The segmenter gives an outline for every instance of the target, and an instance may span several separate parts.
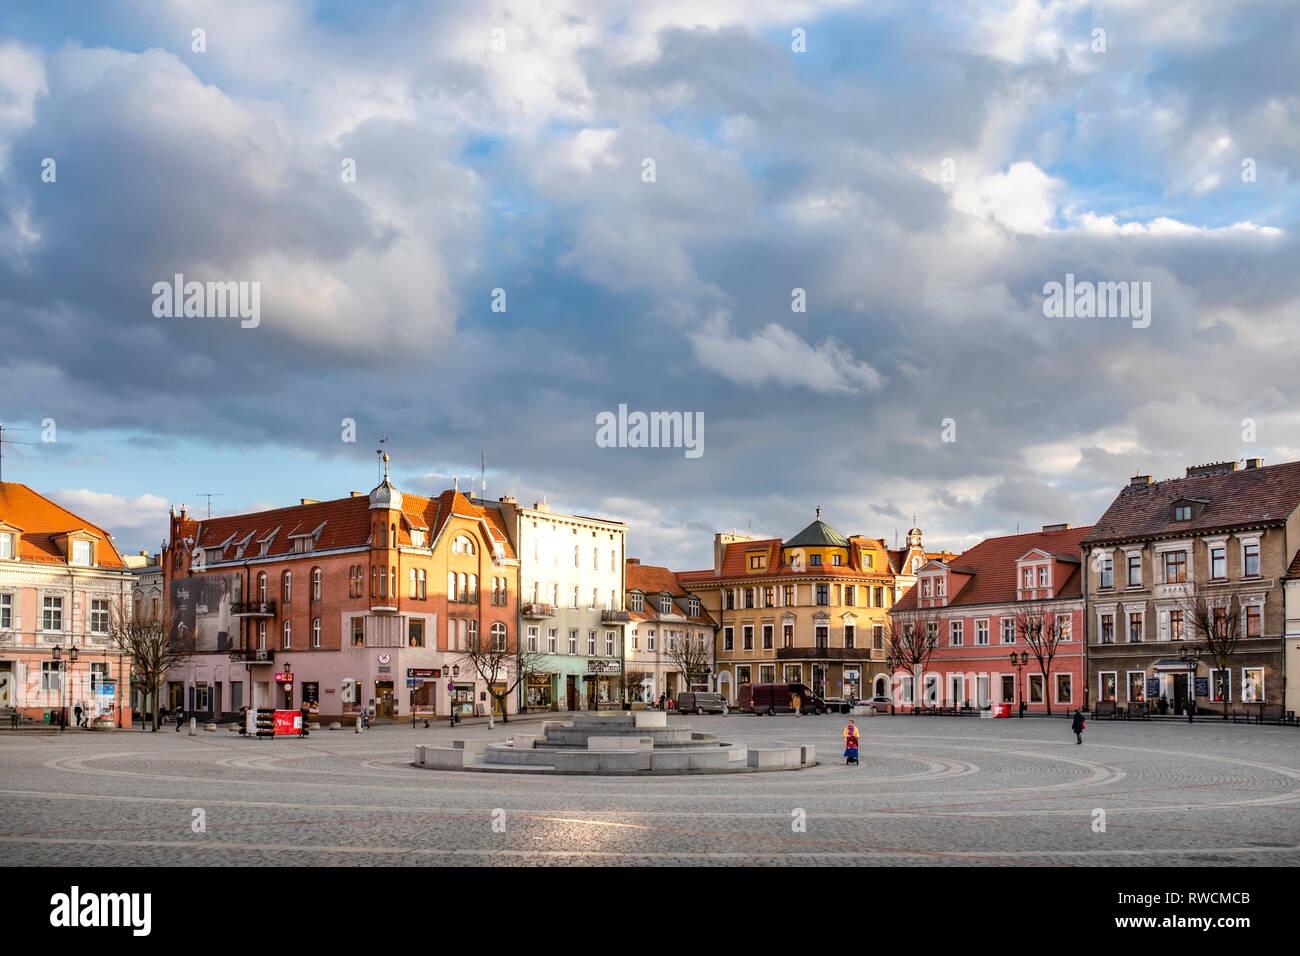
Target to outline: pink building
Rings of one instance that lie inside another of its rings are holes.
[[[923,678],[923,705],[943,707],[1008,703],[1014,713],[1023,699],[1027,711],[1062,713],[1085,706],[1084,607],[1080,542],[1091,529],[1049,524],[1041,532],[991,538],[949,560],[931,560],[918,571],[918,581],[891,609],[891,618],[901,624],[923,628],[936,645]],[[911,679],[896,673],[902,701],[911,701]],[[1012,664],[1012,654],[1024,662],[1018,667]]]
[[[132,576],[107,531],[64,508],[21,483],[0,482],[0,710],[6,720],[16,717],[74,725],[77,707],[89,727],[130,727],[129,693],[131,659],[116,646],[111,635],[113,614],[130,614]]]

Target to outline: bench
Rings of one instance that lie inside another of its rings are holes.
[[[1100,701],[1095,704],[1093,712],[1093,716],[1097,718],[1105,717],[1109,719],[1115,719],[1117,714],[1118,707],[1115,701]]]

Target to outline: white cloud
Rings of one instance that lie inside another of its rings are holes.
[[[789,330],[772,322],[750,337],[742,338],[733,331],[728,316],[717,314],[687,334],[693,346],[697,361],[732,381],[753,387],[772,381],[782,385],[806,387],[818,392],[869,392],[879,390],[885,384],[880,374],[866,362],[857,360],[850,351],[829,336],[814,347]]]

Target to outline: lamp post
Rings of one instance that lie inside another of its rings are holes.
[[[1188,669],[1188,695],[1186,708],[1189,723],[1193,723],[1195,703],[1194,683],[1201,650],[1198,646],[1180,648],[1179,659]]]
[[[71,645],[67,651],[67,660],[64,660],[62,647],[55,645],[52,650],[52,660],[59,664],[57,671],[60,676],[59,699],[60,729],[66,729],[66,712],[64,708],[64,675],[67,671],[66,663],[75,663],[78,659],[78,651],[75,645]]]
[[[1019,706],[1018,715],[1022,720],[1024,716],[1025,706],[1023,693],[1021,689],[1021,673],[1024,667],[1028,664],[1029,656],[1026,651],[1018,653],[1013,651],[1010,655],[1010,664],[1017,669],[1017,694],[1019,698]]]

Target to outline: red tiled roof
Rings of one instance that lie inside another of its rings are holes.
[[[1083,542],[1085,546],[1118,541],[1185,534],[1267,521],[1280,522],[1300,505],[1300,461],[1270,466],[1124,487]],[[1174,521],[1174,504],[1183,499],[1199,499],[1207,502],[1195,517],[1187,521]]]
[[[74,531],[85,531],[100,539],[95,548],[96,567],[111,568],[126,568],[125,564],[107,531],[66,509],[21,483],[0,482],[0,520],[20,529],[18,559],[29,562],[67,564],[68,557],[55,541],[59,535]]]
[[[210,548],[224,545],[222,560],[235,560],[240,542],[249,539],[242,557],[259,557],[258,543],[274,533],[266,557],[289,555],[292,549],[291,535],[321,531],[313,546],[313,552],[366,546],[371,538],[373,520],[371,516],[369,496],[361,495],[258,512],[199,520],[189,519],[182,524],[182,536],[196,536],[195,547]],[[426,545],[436,540],[454,514],[486,523],[493,543],[500,543],[505,558],[514,559],[514,551],[499,512],[472,504],[463,494],[448,490],[434,499],[403,493],[401,509],[405,520],[398,525],[398,539],[401,544],[411,545],[410,529],[407,525],[432,529],[426,540]]]
[[[637,590],[649,595],[667,593],[676,598],[688,598],[690,594],[683,584],[678,575],[665,567],[644,565],[638,562],[628,561],[625,565],[625,588],[629,590]],[[701,605],[699,615],[691,616],[678,604],[677,613],[683,614],[689,622],[716,627],[716,623],[708,612]],[[645,612],[630,612],[634,620],[652,621],[658,619],[651,605],[647,603]]]
[[[947,563],[951,572],[972,575],[958,593],[950,597],[947,607],[1013,602],[1017,600],[1017,560],[1028,552],[1039,549],[1073,563],[1065,582],[1057,589],[1053,599],[1068,599],[1081,597],[1080,542],[1093,530],[1090,526],[1053,531],[1028,533],[986,539]],[[912,586],[893,607],[899,610],[915,610],[917,586]]]

